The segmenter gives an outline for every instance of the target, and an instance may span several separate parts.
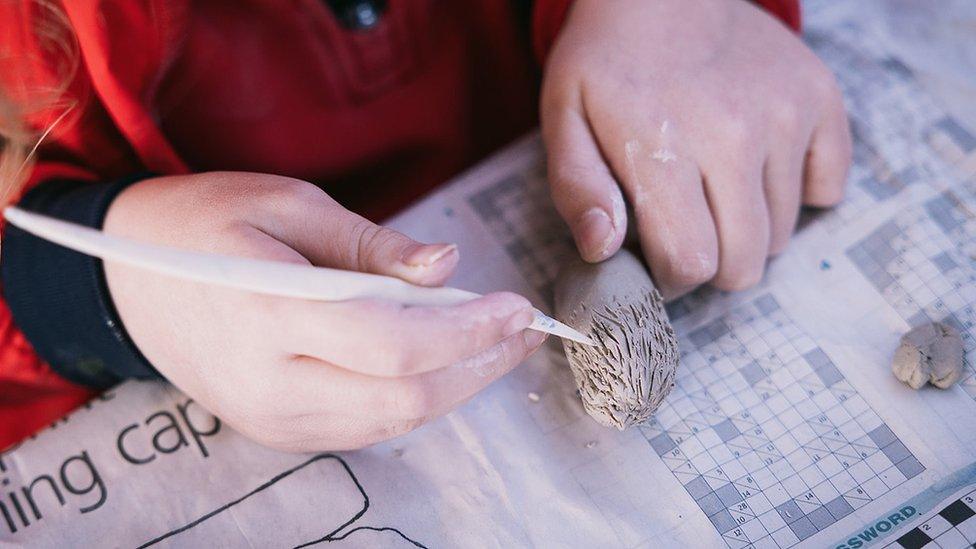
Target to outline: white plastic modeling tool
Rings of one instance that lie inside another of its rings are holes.
[[[385,299],[409,305],[432,306],[448,306],[463,303],[482,296],[476,293],[449,287],[432,288],[419,286],[388,276],[335,269],[188,251],[150,244],[113,236],[94,229],[9,206],[4,209],[4,216],[8,222],[31,234],[67,248],[108,261],[120,263],[179,278],[264,294],[321,301],[339,301],[355,299]],[[595,343],[588,337],[536,309],[535,319],[529,328],[590,345]]]

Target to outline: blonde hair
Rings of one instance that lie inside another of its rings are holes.
[[[65,126],[67,120],[75,113],[80,98],[70,96],[69,89],[74,81],[80,62],[80,53],[76,37],[65,12],[58,3],[48,0],[0,0],[0,15],[9,22],[0,32],[0,206],[7,205],[28,178],[37,149],[57,128]],[[29,21],[30,25],[19,24]]]

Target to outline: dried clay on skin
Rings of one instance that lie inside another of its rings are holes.
[[[928,382],[942,389],[948,389],[960,378],[963,367],[963,345],[959,332],[947,324],[936,322],[915,327],[901,337],[901,343],[895,353],[892,363],[894,376],[914,389],[919,389]]]
[[[679,355],[676,338],[665,311],[662,297],[653,284],[643,264],[627,250],[620,250],[615,256],[601,263],[590,264],[577,259],[562,269],[556,281],[555,298],[557,319],[598,341],[596,346],[583,345],[564,339],[563,345],[586,412],[600,424],[622,430],[646,420],[654,413],[673,387]]]

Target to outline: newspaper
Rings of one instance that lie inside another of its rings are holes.
[[[910,68],[885,48],[886,39],[861,19],[820,16],[825,10],[812,10],[807,21],[809,42],[839,75],[851,111],[857,152],[848,199],[835,210],[806,218],[788,253],[772,261],[761,286],[735,295],[704,289],[668,307],[681,342],[682,360],[674,392],[650,423],[622,432],[600,427],[583,412],[562,349],[556,340],[462,408],[406,436],[361,451],[299,455],[279,453],[247,441],[167,383],[126,382],[0,457],[0,542],[35,547],[299,547],[330,543],[353,547],[771,547],[920,547],[932,539],[941,547],[968,547],[976,537],[976,137],[926,95]],[[553,278],[573,244],[548,199],[540,139],[531,135],[397,217],[391,225],[421,240],[458,242],[464,259],[452,284],[476,291],[513,290],[548,309]],[[952,390],[911,390],[893,378],[888,364],[901,334],[923,318],[947,321],[964,332],[967,360],[964,379]]]

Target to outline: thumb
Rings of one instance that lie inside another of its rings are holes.
[[[621,245],[625,236],[627,220],[625,204],[618,184],[604,160],[587,124],[582,115],[574,109],[566,109],[543,116],[543,132],[547,150],[550,187],[555,206],[570,228],[581,257],[587,262],[599,262],[614,254]]]
[[[440,286],[454,273],[459,260],[459,253],[456,245],[448,243],[425,244],[414,240],[393,229],[375,224],[352,213],[358,219],[342,228],[337,236],[345,245],[345,253],[341,254],[342,260],[341,268],[397,277],[415,284],[427,286]]]
[[[315,265],[333,268],[393,276],[418,285],[431,286],[441,285],[453,274],[459,259],[458,246],[449,243],[425,244],[414,240],[395,230],[378,225],[346,209],[323,193],[324,201],[306,209],[301,223],[286,223],[292,230],[280,226],[277,236]]]

